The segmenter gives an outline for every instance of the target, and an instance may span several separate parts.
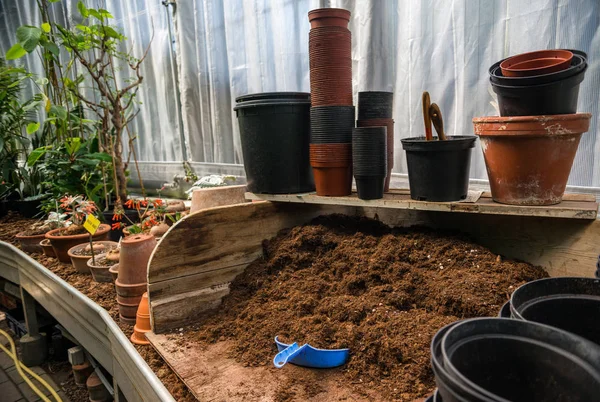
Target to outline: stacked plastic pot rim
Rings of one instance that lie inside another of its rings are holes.
[[[129,325],[135,325],[138,308],[143,295],[147,290],[147,268],[150,257],[156,245],[156,240],[153,235],[145,234],[139,234],[126,237],[121,241],[121,248],[119,261],[118,274],[115,284],[120,321]]]
[[[308,16],[311,26],[309,37],[309,46],[311,105],[310,117],[311,125],[310,152],[310,163],[312,167],[317,195],[325,196],[345,196],[351,194],[352,180],[352,130],[354,126],[355,110],[353,104],[352,85],[351,33],[348,27],[351,12],[342,9],[328,8],[309,11]]]
[[[439,330],[431,342],[431,362],[438,388],[432,400],[448,402],[513,401],[554,401],[563,396],[570,400],[586,401],[597,400],[600,389],[600,326],[597,320],[592,319],[600,308],[600,279],[560,277],[536,280],[520,286],[511,296],[508,309],[504,306],[501,311],[501,318],[483,318],[458,321]]]
[[[499,61],[489,68],[491,86],[498,96],[500,116],[473,119],[476,134],[480,137],[489,178],[492,196],[495,201],[508,204],[527,205],[549,205],[561,202],[581,136],[589,127],[590,113],[577,113],[578,92],[587,68],[587,54],[576,50],[559,49],[524,53]]]

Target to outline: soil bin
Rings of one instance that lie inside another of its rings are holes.
[[[507,259],[498,260],[496,254],[461,237],[423,229],[391,228],[375,220],[339,215],[320,216],[306,225],[283,230],[275,237],[263,242],[262,255],[234,279],[218,310],[207,313],[193,326],[166,336],[170,341],[167,348],[175,348],[197,357],[199,376],[194,381],[202,381],[201,396],[233,401],[254,400],[257,395],[279,401],[332,400],[412,401],[433,392],[435,385],[429,362],[429,343],[438,329],[463,317],[494,316],[507,299],[507,289],[547,275],[541,268]],[[272,360],[276,353],[275,335],[285,342],[308,343],[314,347],[327,349],[350,348],[351,358],[345,366],[332,370],[314,370],[287,365],[282,370],[274,370]],[[210,367],[219,367],[220,374],[215,376]],[[242,375],[243,385],[236,379]]]
[[[250,192],[279,194],[312,192],[315,188],[309,160],[310,122],[310,93],[265,93],[241,96],[236,99],[237,104],[234,108],[238,119],[248,188]]]
[[[473,118],[475,133],[480,139],[490,183],[492,198],[501,203],[519,205],[550,205],[560,203],[562,199],[581,136],[589,129],[591,113],[548,116],[493,117]]]
[[[417,137],[402,139],[402,146],[406,152],[411,198],[415,200],[445,202],[462,200],[466,198],[468,191],[471,150],[474,146],[476,140],[476,136],[448,136],[446,141],[440,141],[434,136],[432,141],[428,141],[423,137]]]

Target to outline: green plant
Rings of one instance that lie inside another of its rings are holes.
[[[72,196],[67,194],[60,199],[60,208],[68,218],[65,220],[75,226],[82,226],[86,219],[87,215],[94,215],[97,211],[96,204],[92,201],[87,199],[82,195]]]

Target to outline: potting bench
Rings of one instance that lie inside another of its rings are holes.
[[[198,349],[181,349],[176,337],[163,335],[169,330],[185,328],[198,321],[199,317],[208,310],[218,308],[223,297],[228,294],[230,282],[253,261],[262,255],[262,242],[275,236],[280,230],[303,224],[320,215],[337,213],[375,218],[388,225],[405,227],[418,225],[447,230],[459,230],[480,244],[503,256],[522,260],[545,267],[551,276],[593,276],[600,248],[600,221],[597,217],[598,204],[592,195],[569,194],[560,205],[539,207],[514,207],[494,203],[485,191],[471,203],[435,203],[410,200],[408,190],[395,190],[381,200],[363,201],[354,197],[319,197],[313,194],[299,195],[265,195],[245,194],[253,202],[201,210],[178,221],[160,241],[151,258],[148,270],[148,284],[154,334],[148,336],[152,344],[196,396],[204,395],[206,384],[220,381],[227,390],[227,382],[222,378],[231,378],[229,370],[233,360],[223,362],[223,367],[211,366],[209,352]],[[185,368],[190,366],[204,368],[202,372]],[[277,201],[256,201],[266,199]]]

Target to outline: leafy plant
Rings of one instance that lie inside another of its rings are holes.
[[[86,219],[87,215],[96,213],[97,209],[96,204],[92,201],[87,199],[82,195],[72,196],[67,194],[60,199],[60,209],[64,211],[64,213],[67,217],[66,221],[71,222],[72,225],[78,226],[82,226]]]

